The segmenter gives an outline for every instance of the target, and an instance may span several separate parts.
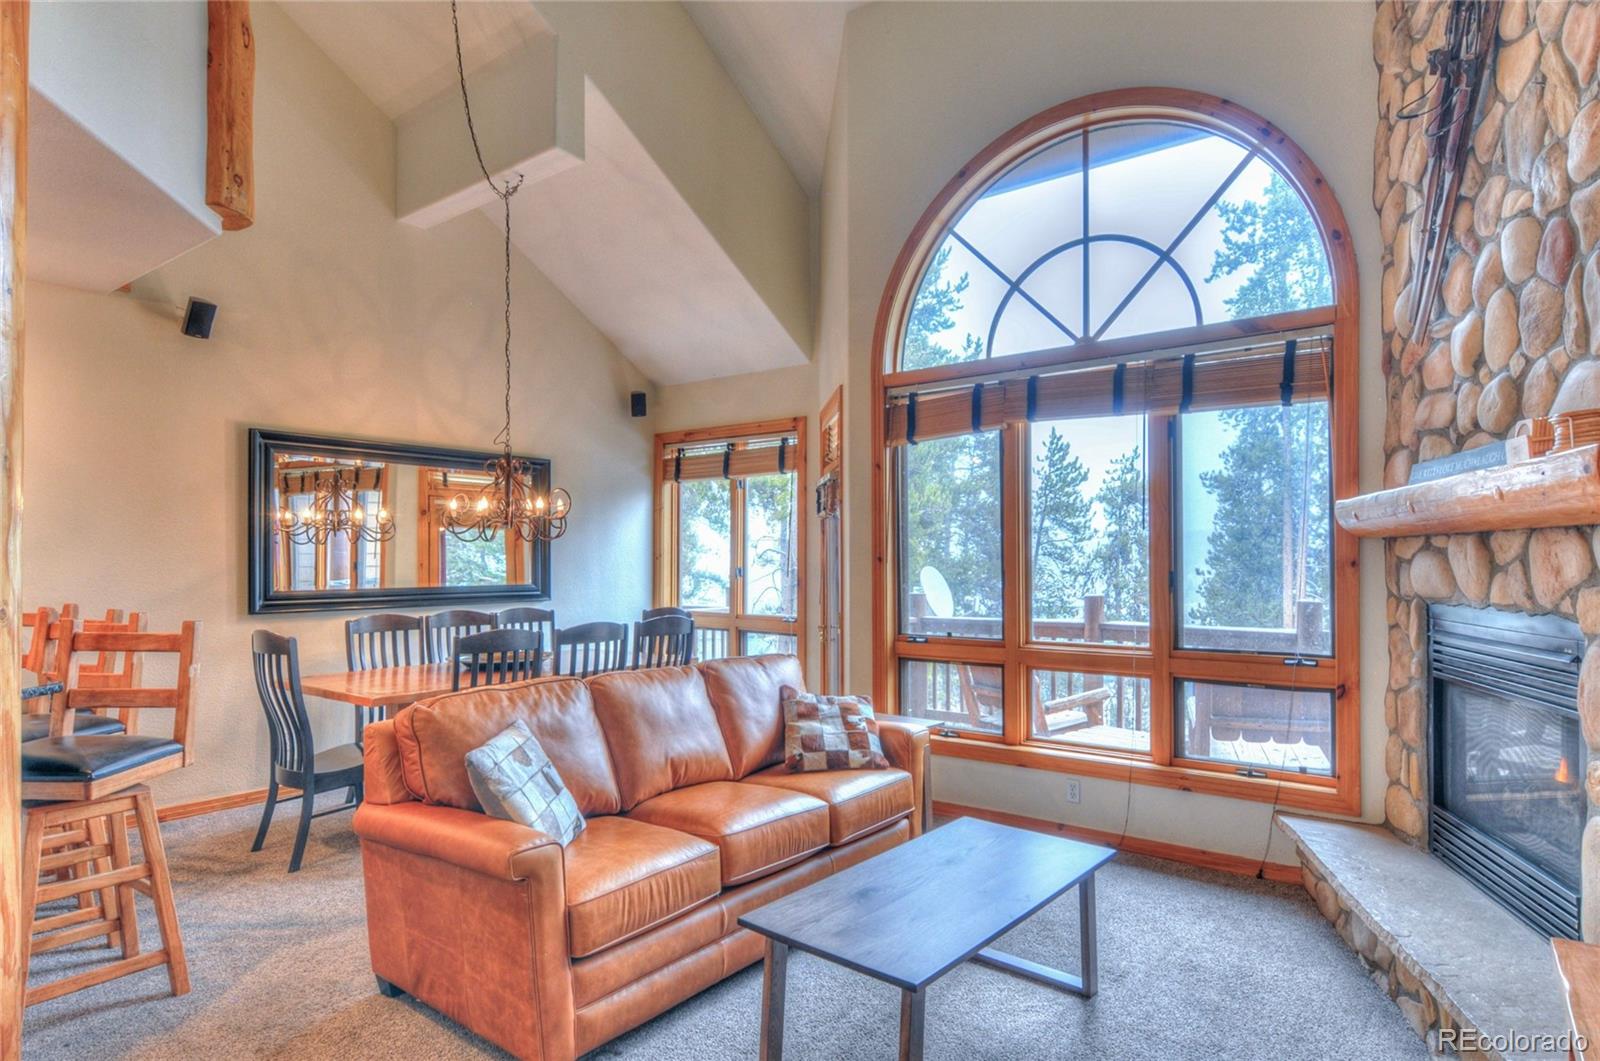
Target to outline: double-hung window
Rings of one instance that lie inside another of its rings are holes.
[[[922,220],[889,284],[878,321],[880,426],[877,695],[903,713],[932,720],[939,753],[1139,780],[1335,811],[1357,807],[1355,545],[1332,521],[1332,496],[1354,488],[1355,275],[1341,213],[1312,164],[1267,123],[1219,99],[1137,89],[1045,113],[990,146]]]
[[[695,659],[778,653],[804,655],[803,614],[804,521],[800,509],[804,419],[794,419],[658,435],[657,440],[658,523],[655,603],[685,608],[695,620]]]

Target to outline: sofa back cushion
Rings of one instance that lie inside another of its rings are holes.
[[[621,809],[620,795],[607,744],[596,717],[589,690],[582,680],[565,678],[463,690],[422,701],[401,712],[394,721],[405,785],[418,800],[471,810],[481,810],[467,773],[466,755],[521,719],[535,735],[585,816],[615,813]]]
[[[624,811],[648,799],[673,789],[706,782],[735,779],[727,749],[700,672],[692,666],[606,673],[588,680],[590,694],[613,760]]]
[[[804,683],[799,660],[793,654],[713,660],[699,664],[709,698],[724,737],[736,779],[782,761],[784,754],[784,721],[780,691],[785,685],[803,692]]]

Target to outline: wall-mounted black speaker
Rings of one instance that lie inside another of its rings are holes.
[[[647,415],[646,392],[631,392],[630,398],[631,406],[631,416],[635,418],[643,417]]]
[[[201,339],[209,339],[218,307],[214,304],[203,300],[191,297],[188,301],[182,325],[182,333],[188,336]]]

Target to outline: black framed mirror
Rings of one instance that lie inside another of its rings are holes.
[[[525,542],[504,533],[488,541],[469,541],[450,532],[445,523],[451,503],[470,505],[491,478],[484,466],[499,453],[290,433],[254,428],[249,431],[248,589],[251,613],[434,606],[477,600],[548,600],[552,576],[549,541]],[[550,490],[551,462],[546,458],[524,457],[530,488],[543,497]]]

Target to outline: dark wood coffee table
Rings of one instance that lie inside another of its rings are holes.
[[[1111,849],[970,818],[962,818],[740,917],[738,924],[767,937],[760,1055],[764,1061],[781,1059],[788,950],[794,947],[901,988],[900,1057],[904,1061],[921,1061],[926,987],[968,958],[1088,998],[1098,990],[1094,872],[1115,854]],[[1076,885],[1080,894],[1081,972],[1075,975],[992,949],[988,944]]]

